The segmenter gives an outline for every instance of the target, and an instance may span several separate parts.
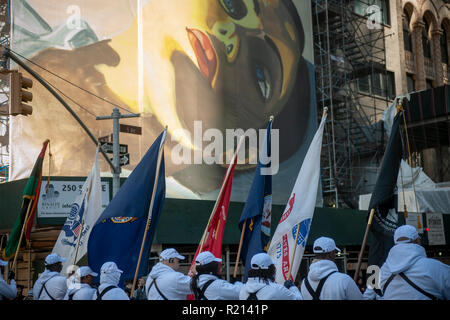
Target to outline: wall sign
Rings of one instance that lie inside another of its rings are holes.
[[[46,193],[47,182],[43,181],[41,185],[40,197],[38,207],[37,218],[65,218],[69,215],[72,205],[76,199],[76,198],[81,192],[85,180],[75,181],[57,181],[51,180],[48,193]],[[106,208],[110,201],[109,196],[109,192],[110,188],[109,181],[101,181],[102,189],[102,209]]]

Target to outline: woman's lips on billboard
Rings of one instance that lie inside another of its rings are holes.
[[[216,71],[217,65],[217,60],[215,51],[209,38],[205,33],[196,29],[192,29],[186,28],[189,40],[196,56],[200,71],[209,82],[211,82],[213,78]]]

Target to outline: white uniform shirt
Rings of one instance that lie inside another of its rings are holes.
[[[270,281],[267,283],[262,279],[253,277],[248,279],[241,289],[239,297],[240,300],[247,300],[247,299],[251,293],[257,292],[256,295],[259,300],[302,300],[302,296],[299,290],[296,286],[293,286],[288,289],[283,285]]]
[[[148,300],[164,300],[157,290],[155,284],[151,285],[154,280],[156,280],[156,284],[163,295],[169,300],[187,300],[187,295],[192,294],[190,287],[191,277],[185,275],[160,262],[159,261],[152,269],[147,279],[145,288]]]
[[[85,283],[77,283],[74,285],[78,287],[71,289],[70,288],[67,292],[64,298],[64,300],[69,300],[69,295],[73,294],[72,299],[73,300],[92,300],[93,296],[96,291],[96,289],[91,287],[89,284]]]
[[[435,259],[427,258],[425,250],[422,246],[412,243],[401,243],[392,247],[385,262],[381,268],[380,273],[380,288],[382,289],[387,279],[393,274],[398,274],[402,272],[414,283],[422,289],[440,299],[450,299],[450,266],[447,265]],[[389,284],[382,298],[384,300],[430,300],[423,294],[415,289],[402,278],[396,275]]]
[[[323,286],[319,299],[322,300],[363,300],[363,295],[351,277],[343,273],[335,272],[328,277]],[[333,261],[327,260],[317,260],[310,265],[309,273],[307,275],[309,283],[314,291],[316,290],[321,279],[322,279],[334,271],[339,271],[336,265]],[[305,281],[302,281],[301,288],[301,293],[304,300],[313,300],[312,296],[306,288]]]
[[[243,283],[241,282],[236,282],[233,284],[227,281],[220,279],[216,276],[208,274],[201,274],[198,278],[198,282],[197,284],[199,289],[202,289],[205,284],[210,280],[215,280],[207,288],[204,294],[208,300],[239,300],[239,296]]]
[[[2,298],[12,299],[16,298],[17,294],[17,289],[15,280],[11,280],[9,286],[5,280],[4,281],[1,275],[0,276],[0,300],[4,299]]]
[[[113,273],[101,273],[100,278],[100,284],[98,290],[99,294],[102,294],[103,290],[110,286],[115,286],[117,287],[108,291],[103,295],[101,300],[129,300],[129,298],[125,291],[117,286],[119,282],[121,274],[120,272],[115,272]],[[97,299],[97,289],[92,297],[93,301]]]
[[[36,282],[33,287],[33,296],[34,300],[63,300],[67,291],[67,278],[62,276],[57,272],[53,272],[46,269],[41,275]],[[43,287],[44,283],[48,293],[46,291]]]

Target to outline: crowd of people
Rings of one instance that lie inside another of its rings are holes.
[[[180,267],[180,261],[186,259],[172,247],[161,252],[158,263],[154,265],[147,277],[139,279],[137,287],[131,297],[131,284],[125,285],[125,290],[119,287],[122,272],[114,262],[105,262],[100,271],[100,284],[94,287],[93,280],[99,275],[87,266],[82,266],[68,279],[60,274],[64,258],[55,253],[48,255],[45,260],[45,270],[36,281],[32,290],[33,300],[185,300],[192,296],[195,300],[428,300],[448,300],[450,296],[450,266],[435,259],[427,258],[426,253],[420,242],[420,237],[414,227],[405,224],[396,230],[394,236],[395,243],[380,271],[378,288],[369,286],[363,293],[349,275],[339,272],[335,260],[336,253],[340,251],[332,238],[320,237],[314,241],[313,248],[315,258],[311,264],[307,275],[298,286],[291,280],[286,280],[283,285],[275,282],[276,267],[270,256],[264,252],[256,254],[252,257],[247,282],[238,281],[229,282],[221,278],[221,260],[208,251],[200,252],[195,259],[195,267],[191,275],[186,275],[178,271]],[[18,286],[16,285],[14,272],[9,272],[8,282],[0,278],[0,299],[16,299]],[[6,266],[6,262],[0,260],[0,267]]]

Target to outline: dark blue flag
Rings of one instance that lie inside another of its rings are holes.
[[[88,243],[88,259],[90,268],[99,273],[102,264],[109,261],[115,262],[123,272],[120,281],[122,287],[124,280],[133,280],[135,273],[149,213],[152,193],[156,176],[158,157],[166,132],[165,130],[156,140],[119,190],[97,221],[90,235]],[[158,179],[149,229],[147,235],[139,269],[138,277],[148,275],[148,263],[150,250],[156,228],[165,198],[165,177],[164,154],[162,153]]]
[[[262,252],[267,252],[269,246],[271,227],[272,195],[272,175],[267,172],[271,167],[271,141],[270,137],[272,124],[273,120],[271,120],[268,125],[266,133],[266,138],[262,149],[250,191],[239,222],[239,228],[241,232],[245,221],[245,228],[240,257],[245,267],[244,281],[246,281],[251,259],[256,254]]]

